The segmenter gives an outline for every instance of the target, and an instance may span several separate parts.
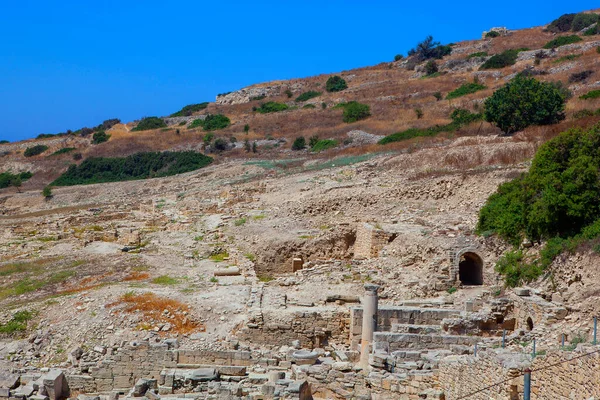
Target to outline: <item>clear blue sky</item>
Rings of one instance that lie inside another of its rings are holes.
[[[504,26],[515,29],[545,24],[564,13],[591,9],[598,6],[597,1],[526,1],[505,0],[500,3],[481,1],[325,1],[252,1],[78,0],[43,0],[3,1],[0,21],[0,139],[16,140],[98,124],[109,117],[129,121],[145,116],[170,114],[187,104],[214,100],[216,94],[234,90],[258,82],[335,72],[391,60],[396,53],[404,53],[428,34],[445,43],[479,37],[482,31],[494,26]]]

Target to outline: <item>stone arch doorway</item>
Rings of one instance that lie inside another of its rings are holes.
[[[460,282],[464,285],[483,285],[483,260],[477,253],[468,251],[460,255],[458,266],[458,275]]]
[[[526,321],[527,326],[527,330],[529,331],[533,330],[534,325],[531,317],[528,317]]]

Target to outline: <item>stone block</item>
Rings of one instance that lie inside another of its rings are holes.
[[[1,388],[0,386],[0,397],[5,398],[6,398],[10,397],[10,389],[8,388]]]
[[[19,384],[20,383],[20,379],[19,375],[1,372],[0,373],[0,388],[5,388],[12,389],[16,388]]]
[[[148,390],[148,385],[146,380],[144,379],[138,379],[138,380],[135,384],[132,391],[132,395],[135,397],[141,397],[145,395],[145,394]]]
[[[69,391],[68,384],[62,371],[57,369],[52,369],[46,374],[42,377],[43,385],[45,389],[46,393],[50,400],[61,400],[69,396]]]
[[[219,375],[215,368],[201,368],[193,371],[189,374],[189,379],[196,382],[206,382],[216,380],[218,379]]]

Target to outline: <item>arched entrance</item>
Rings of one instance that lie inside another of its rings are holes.
[[[527,330],[529,331],[533,330],[534,325],[531,317],[528,317],[526,321],[527,326]]]
[[[483,260],[479,255],[473,252],[465,252],[460,257],[458,266],[459,280],[464,285],[483,285]]]

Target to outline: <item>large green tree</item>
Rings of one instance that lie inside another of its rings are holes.
[[[518,76],[497,91],[485,101],[485,111],[484,116],[487,121],[496,124],[505,134],[511,134],[521,130],[531,125],[544,125],[556,123],[565,118],[565,95],[554,83],[540,82],[533,78]]]

